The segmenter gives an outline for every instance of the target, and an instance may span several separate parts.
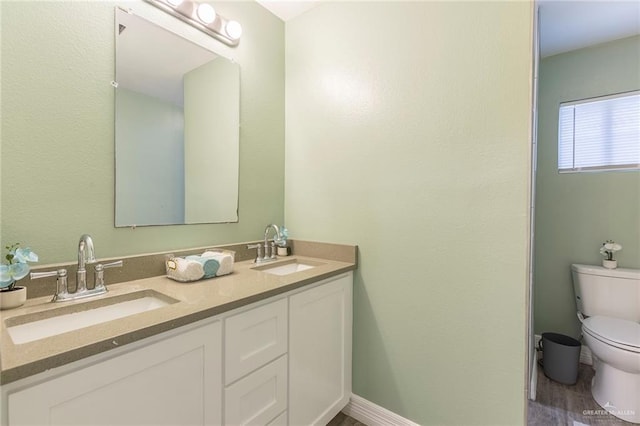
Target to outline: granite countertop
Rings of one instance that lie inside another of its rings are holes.
[[[317,266],[306,270],[282,276],[261,272],[253,261],[235,262],[233,274],[191,283],[174,282],[165,276],[158,276],[108,285],[108,294],[80,300],[50,304],[51,296],[29,299],[22,307],[2,312],[0,343],[2,349],[0,357],[0,383],[5,384],[60,366],[206,318],[307,285],[313,282],[356,269],[355,246],[353,246],[354,256],[340,259],[296,255],[280,259],[267,265],[287,263],[297,259],[302,263],[306,262]],[[155,292],[178,301],[164,307],[26,343],[14,344],[7,331],[6,324],[19,321],[16,317],[27,315],[52,316],[46,312],[62,307],[75,306],[90,303],[107,305],[111,297],[126,298],[128,294],[141,291]]]

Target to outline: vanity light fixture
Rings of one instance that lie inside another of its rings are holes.
[[[225,27],[225,31],[228,36],[233,40],[237,40],[241,37],[242,33],[242,27],[237,21],[231,20],[226,23]]]
[[[239,42],[240,37],[242,33],[242,26],[236,21],[227,19],[217,14],[213,7],[207,3],[188,0],[144,0],[147,2],[159,8],[196,28],[205,33],[231,46],[236,46]]]
[[[216,14],[214,9],[211,5],[204,3],[198,5],[197,10],[197,16],[203,23],[207,24],[211,24],[216,19]]]

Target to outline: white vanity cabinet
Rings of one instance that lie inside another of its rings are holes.
[[[296,291],[276,301],[241,312],[225,319],[225,425],[283,425],[288,424],[292,426],[325,425],[348,403],[351,393],[352,272],[321,281]]]
[[[8,422],[9,426],[28,425],[102,425],[106,426],[145,425],[216,425],[221,423],[221,335],[221,321],[202,321],[200,326],[143,346],[120,355],[47,380],[8,394]]]
[[[0,418],[3,425],[100,425],[109,426],[130,425],[250,425],[291,426],[324,425],[347,404],[351,393],[352,271],[216,316],[9,384],[2,390],[3,406],[7,408]]]

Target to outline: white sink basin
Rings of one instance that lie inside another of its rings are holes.
[[[306,270],[313,268],[313,266],[307,264],[299,263],[291,263],[279,266],[275,266],[271,268],[264,269],[263,272],[264,272],[276,275],[285,275]]]
[[[145,290],[124,295],[67,306],[63,306],[47,311],[10,318],[6,320],[7,330],[14,344],[21,344],[49,337],[122,318],[132,315],[153,310],[178,302],[174,299],[152,290]]]
[[[315,267],[322,264],[314,262],[306,261],[301,261],[297,259],[293,259],[289,261],[280,262],[273,264],[255,267],[254,269],[267,273],[280,276],[287,275],[298,272],[304,271]]]

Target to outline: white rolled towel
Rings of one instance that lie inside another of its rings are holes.
[[[219,263],[219,268],[215,276],[220,276],[229,274],[233,272],[234,258],[232,254],[223,252],[211,251],[205,251],[200,257],[207,258],[212,258],[216,259]]]
[[[168,277],[177,281],[184,282],[196,281],[202,279],[204,276],[204,269],[202,263],[196,261],[178,257],[174,257],[166,261],[166,272]]]

